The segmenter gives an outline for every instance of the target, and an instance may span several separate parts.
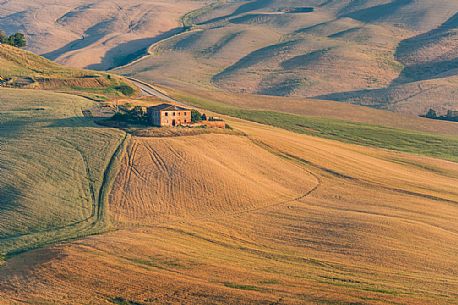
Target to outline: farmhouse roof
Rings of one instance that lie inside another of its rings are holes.
[[[155,106],[149,107],[150,111],[182,111],[189,110],[189,109],[179,106],[165,103]]]

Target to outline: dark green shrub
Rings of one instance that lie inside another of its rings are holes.
[[[134,94],[135,92],[135,91],[132,87],[125,84],[117,86],[116,85],[115,89],[120,92],[124,95],[126,96],[130,96]]]
[[[8,37],[5,32],[4,32],[0,30],[0,43],[8,43]]]
[[[192,109],[191,112],[191,121],[194,123],[198,122],[202,120],[202,116],[200,112],[194,109]]]
[[[426,118],[430,118],[434,119],[437,118],[437,114],[435,110],[431,109],[430,108],[428,112],[427,112],[425,116]]]
[[[24,34],[20,33],[15,33],[8,38],[8,44],[9,44],[16,47],[21,48],[25,47],[27,43]]]

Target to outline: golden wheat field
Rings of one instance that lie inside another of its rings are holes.
[[[458,165],[452,162],[347,144],[294,133],[241,120],[229,119],[230,126],[244,134],[208,134],[158,138],[129,137],[109,199],[109,213],[116,229],[108,233],[25,253],[7,261],[0,275],[0,304],[64,304],[421,304],[458,304],[458,227]]]

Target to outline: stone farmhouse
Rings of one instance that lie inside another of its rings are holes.
[[[184,126],[192,124],[191,114],[191,110],[186,108],[175,105],[169,104],[160,104],[160,105],[149,107],[147,109],[147,113],[148,121],[151,125],[161,127],[169,127]]]

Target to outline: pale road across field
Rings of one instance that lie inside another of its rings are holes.
[[[173,98],[158,90],[151,85],[145,82],[135,79],[136,78],[127,77],[130,81],[134,83],[137,87],[141,89],[142,93],[148,96],[154,96],[159,98],[165,101],[180,104],[180,105],[184,105],[184,104]]]

